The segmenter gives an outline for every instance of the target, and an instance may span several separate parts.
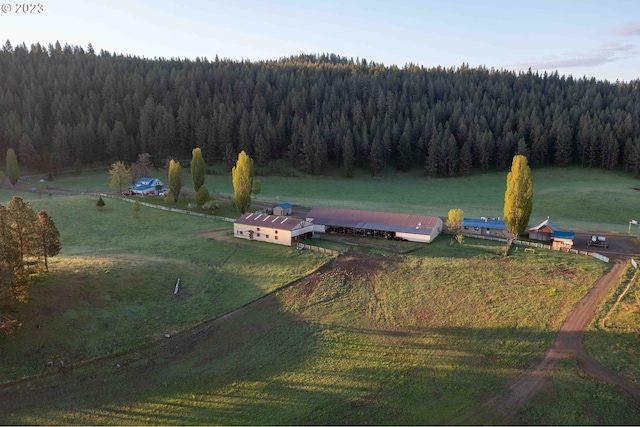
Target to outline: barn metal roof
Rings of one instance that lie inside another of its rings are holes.
[[[553,232],[556,232],[560,230],[548,219],[547,219],[535,227],[533,227],[529,228],[529,231],[537,231],[545,227],[546,226],[550,228]]]
[[[557,230],[559,231],[554,231],[551,236],[551,238],[558,239],[569,239],[573,240],[575,238],[575,234],[573,232],[565,231],[561,231]]]
[[[505,221],[491,218],[463,218],[463,226],[468,227],[473,227],[490,229],[507,230]]]
[[[315,224],[339,227],[385,231],[402,232],[416,234],[431,234],[433,228],[439,224],[440,218],[435,216],[430,216],[396,213],[367,211],[318,207],[313,207],[307,215],[307,219]]]
[[[309,225],[305,220],[288,216],[283,216],[271,215],[260,213],[246,213],[236,220],[235,223],[246,225],[253,225],[257,227],[263,227],[281,230],[292,230],[298,227],[303,227]]]

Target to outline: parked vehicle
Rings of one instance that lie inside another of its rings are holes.
[[[125,190],[127,191],[123,191],[122,194],[123,195],[129,196],[134,195],[134,194],[132,190]]]
[[[606,237],[602,236],[592,235],[588,243],[588,246],[593,246],[597,247],[608,248],[608,245],[606,241]]]

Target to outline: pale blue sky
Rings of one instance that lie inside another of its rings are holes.
[[[80,1],[45,1],[42,14],[15,14],[16,3],[6,3],[14,10],[0,14],[0,38],[14,44],[39,42],[45,45],[57,42],[85,47],[92,42],[94,49],[146,57],[214,58],[216,54],[221,58],[258,60],[273,59],[303,53],[334,53],[341,56],[363,58],[387,65],[412,63],[427,66],[459,67],[462,63],[496,69],[555,71],[562,75],[624,81],[640,79],[640,0],[577,1],[466,1],[370,0],[366,1],[334,0],[317,1],[267,0],[207,1],[194,0]]]

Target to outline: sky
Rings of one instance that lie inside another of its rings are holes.
[[[215,58],[254,61],[276,59],[293,55],[331,53],[349,58],[365,59],[381,64],[403,66],[410,63],[427,67],[460,67],[463,63],[473,68],[481,66],[498,70],[553,72],[566,76],[593,78],[614,82],[640,79],[640,0],[529,1],[455,0],[365,0],[237,0],[233,1],[169,0],[104,1],[48,0],[36,3],[35,13],[17,13],[20,3],[4,3],[0,0],[0,38],[2,45],[8,39],[13,45],[38,43],[47,46],[56,42],[86,48],[91,43],[95,50],[149,58]]]

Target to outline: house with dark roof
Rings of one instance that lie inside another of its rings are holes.
[[[339,233],[383,237],[389,239],[403,240],[428,243],[432,241],[439,235],[443,228],[443,223],[440,217],[434,216],[380,212],[318,207],[313,207],[307,215],[307,221],[313,224],[314,231],[324,233]]]
[[[234,222],[234,236],[238,238],[261,241],[289,246],[298,241],[313,237],[314,228],[312,224],[302,219],[285,216],[272,215],[261,213],[246,213]]]
[[[559,230],[548,218],[544,221],[535,227],[530,227],[528,231],[530,239],[539,240],[547,242],[551,242],[553,249],[568,248],[572,248],[575,235],[573,232]]]
[[[505,238],[509,239],[514,237],[507,229],[505,221],[497,218],[480,217],[482,218],[464,218],[463,220],[462,235],[476,236],[478,235],[494,237]]]

